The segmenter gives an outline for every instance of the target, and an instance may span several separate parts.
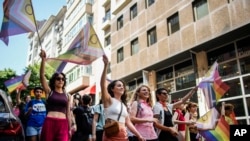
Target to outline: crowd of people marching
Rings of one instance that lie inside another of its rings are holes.
[[[187,100],[197,91],[198,87],[195,87],[182,98],[169,102],[169,91],[164,88],[159,88],[155,91],[156,101],[154,104],[151,96],[152,92],[149,86],[145,85],[138,86],[133,95],[132,99],[128,103],[125,83],[121,80],[115,80],[107,84],[106,77],[109,60],[104,54],[103,59],[104,67],[102,72],[100,84],[101,90],[101,99],[98,105],[91,105],[92,101],[91,96],[86,94],[82,96],[78,93],[68,94],[65,89],[66,85],[66,78],[64,73],[54,73],[48,82],[45,77],[45,69],[46,53],[42,49],[39,57],[41,57],[40,77],[41,87],[34,87],[34,99],[30,99],[30,97],[26,97],[25,101],[20,101],[20,94],[21,90],[17,90],[16,102],[20,112],[17,113],[22,121],[26,137],[26,141],[119,141],[186,141],[186,128],[189,128],[189,136],[191,141],[199,141],[201,137],[196,126],[196,122],[199,116],[197,110],[198,104]],[[233,105],[226,105],[225,109],[225,113],[233,109]],[[45,93],[45,100],[42,99],[42,93]],[[230,123],[230,118],[226,120]]]

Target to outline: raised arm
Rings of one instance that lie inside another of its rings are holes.
[[[40,54],[41,59],[40,74],[40,81],[43,88],[46,94],[46,96],[47,98],[50,91],[50,89],[46,80],[45,75],[45,70],[44,72],[45,67],[46,55],[45,51],[41,49],[41,53]]]
[[[18,106],[21,102],[21,98],[20,97],[21,93],[21,89],[16,89],[16,94],[17,92],[16,97],[16,103]]]
[[[173,104],[173,108],[175,108],[182,104],[183,104],[197,91],[198,87],[197,85],[196,87],[194,87],[191,91],[190,89],[189,93],[185,95],[182,99],[174,103]]]
[[[103,55],[103,59],[104,65],[103,71],[101,77],[100,84],[102,96],[103,104],[106,109],[111,103],[111,97],[108,92],[107,89],[107,84],[106,79],[108,64],[109,63],[108,59],[106,55]]]

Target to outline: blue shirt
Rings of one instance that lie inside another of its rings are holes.
[[[103,127],[105,123],[104,112],[103,104],[99,104],[95,106],[94,109],[94,113],[99,114],[98,120],[96,126],[96,130],[98,131],[99,130],[103,130]]]
[[[27,126],[37,127],[41,127],[43,124],[46,117],[46,106],[44,101],[42,100],[38,100],[34,99],[36,100],[31,100],[27,105],[25,111],[26,112],[28,111],[29,107],[32,107],[32,111],[30,115],[28,117]]]

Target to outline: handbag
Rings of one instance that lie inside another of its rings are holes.
[[[104,127],[104,131],[106,136],[109,137],[117,135],[119,132],[119,122],[118,122],[120,118],[122,112],[123,106],[121,101],[121,109],[119,114],[118,117],[117,121],[110,119],[106,119]]]

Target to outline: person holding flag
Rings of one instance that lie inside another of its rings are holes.
[[[72,107],[71,99],[71,95],[67,94],[65,89],[66,85],[66,77],[64,73],[54,73],[50,79],[48,83],[45,77],[45,69],[46,53],[45,51],[41,49],[40,58],[41,56],[40,77],[40,81],[45,92],[47,104],[46,109],[47,107],[47,117],[46,117],[42,128],[41,135],[41,141],[69,141],[71,137],[71,130],[70,128],[72,124],[71,123],[71,115],[72,117],[71,110],[71,105]]]

